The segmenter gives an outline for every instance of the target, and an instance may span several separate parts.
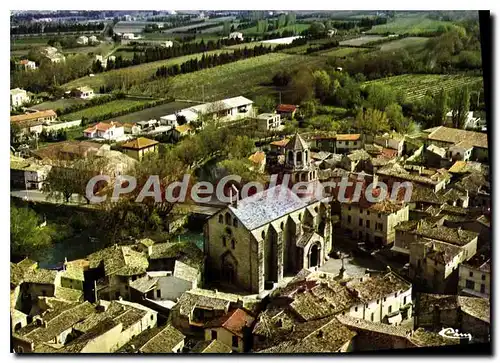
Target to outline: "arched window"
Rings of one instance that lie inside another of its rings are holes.
[[[223,235],[222,240],[223,246],[226,247],[226,237],[224,236]]]
[[[238,226],[238,222],[236,218],[234,218],[233,222],[233,226],[237,228]]]
[[[281,222],[280,226],[281,230],[284,230],[284,222]]]
[[[219,215],[219,223],[222,224],[223,222],[223,216],[221,215]]]
[[[293,151],[289,151],[288,154],[288,163],[289,163],[293,164],[294,162],[294,158]]]
[[[231,241],[231,245],[232,249],[235,249],[235,241],[233,238]]]
[[[232,232],[230,228],[228,227],[226,227],[225,230],[226,234],[231,235],[232,235]]]
[[[227,225],[231,225],[231,217],[230,213],[226,213],[225,218],[225,222]]]
[[[265,233],[263,230],[261,234],[263,240],[264,238],[265,240]]]

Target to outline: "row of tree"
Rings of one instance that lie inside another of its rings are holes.
[[[95,32],[103,30],[105,25],[101,22],[98,23],[94,22],[85,23],[75,22],[76,23],[62,22],[51,23],[43,22],[31,22],[27,23],[23,23],[11,28],[11,34],[14,35],[29,34],[52,33],[77,32]]]

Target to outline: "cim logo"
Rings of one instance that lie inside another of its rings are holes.
[[[439,333],[442,337],[454,339],[466,339],[469,341],[473,340],[472,339],[472,335],[467,333],[459,333],[458,329],[448,328],[443,328]]]

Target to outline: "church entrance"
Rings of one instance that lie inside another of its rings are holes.
[[[320,255],[319,251],[320,252],[319,248],[317,244],[316,244],[312,246],[309,255],[309,267],[313,267],[321,265],[320,264],[320,259],[319,261]]]
[[[235,279],[235,268],[233,264],[226,260],[222,267],[222,275],[221,277],[223,281],[231,284],[234,283]]]

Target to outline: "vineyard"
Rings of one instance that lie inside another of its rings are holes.
[[[134,86],[129,91],[134,94],[143,94],[162,97],[166,96],[178,99],[191,99],[198,100],[202,98],[202,85],[205,84],[204,95],[206,101],[238,95],[247,95],[266,88],[263,84],[269,83],[274,75],[279,71],[296,69],[302,65],[313,67],[325,64],[326,58],[320,57],[289,55],[281,53],[271,53],[265,55],[195,72],[164,79],[160,79]]]
[[[367,51],[368,49],[350,47],[346,47],[344,48],[337,48],[320,52],[319,52],[315,54],[323,56],[340,57],[346,57],[346,56],[361,52]]]
[[[408,101],[413,101],[422,98],[429,91],[434,94],[440,91],[441,89],[450,90],[460,87],[469,86],[475,86],[482,82],[482,77],[478,76],[450,75],[429,75],[408,74],[397,76],[378,79],[373,81],[365,82],[364,86],[373,84],[390,86],[397,90],[404,90]]]
[[[114,112],[119,112],[137,106],[150,102],[146,100],[142,100],[120,99],[121,100],[116,100],[100,105],[83,109],[79,111],[68,114],[61,117],[62,119],[67,120],[76,120],[84,118],[91,119]]]
[[[453,24],[449,22],[429,19],[422,16],[414,16],[410,17],[399,17],[392,21],[385,24],[375,25],[367,34],[384,34],[388,33],[403,34],[419,34],[439,31],[440,27],[448,27]]]
[[[114,81],[121,83],[132,81],[144,82],[154,75],[157,69],[162,66],[171,66],[177,64],[181,64],[191,59],[197,59],[201,58],[203,54],[218,54],[224,52],[230,52],[231,50],[224,49],[201,53],[188,55],[159,61],[146,63],[135,66],[113,70],[97,74],[93,77],[83,77],[62,85],[66,89],[71,89],[82,86],[88,86],[97,90],[102,86],[104,86]]]

